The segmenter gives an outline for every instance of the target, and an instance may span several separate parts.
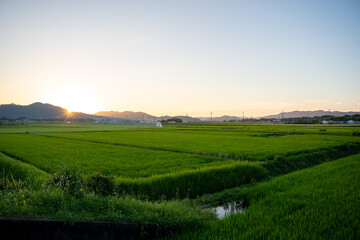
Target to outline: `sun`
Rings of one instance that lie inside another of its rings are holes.
[[[74,112],[69,109],[65,109],[66,111],[66,115],[72,115],[73,113]]]
[[[46,102],[63,108],[67,110],[68,115],[72,114],[75,112],[81,112],[89,114],[95,113],[100,111],[99,104],[99,97],[95,94],[89,91],[85,91],[81,88],[71,87],[73,88],[58,89],[50,94],[46,98]]]

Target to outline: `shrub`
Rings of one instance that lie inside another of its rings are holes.
[[[351,134],[351,136],[360,136],[360,132],[358,131],[352,131]]]
[[[115,190],[116,183],[114,178],[115,177],[102,175],[99,171],[98,173],[94,174],[91,175],[86,178],[86,186],[88,190],[101,195],[113,195]]]

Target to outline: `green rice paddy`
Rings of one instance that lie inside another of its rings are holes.
[[[197,227],[196,231],[186,232],[172,237],[183,239],[299,239],[302,233],[308,239],[335,239],[342,234],[348,239],[357,239],[359,224],[355,215],[359,216],[359,188],[358,184],[359,158],[360,146],[359,127],[349,126],[273,125],[245,126],[239,123],[219,123],[215,124],[189,124],[167,125],[161,128],[140,124],[21,124],[0,127],[0,191],[0,202],[4,207],[0,214],[6,216],[43,217],[55,216],[68,221],[91,219],[115,221],[139,221],[143,223],[156,222],[162,229],[182,230],[191,227]],[[82,192],[83,201],[59,190],[54,191],[45,186],[54,173],[58,173],[64,167],[73,169],[85,177],[99,173],[114,177],[116,184],[116,197],[96,197],[96,202],[106,205],[100,215],[90,203],[94,196]],[[234,214],[220,221],[211,220],[214,216],[206,210],[199,210],[198,202],[215,201],[211,199],[232,200],[246,199],[251,204],[245,214]],[[21,181],[32,190],[1,190],[1,184],[8,183],[9,174],[16,181]],[[132,208],[124,216],[116,212],[125,206]],[[58,208],[58,212],[51,212],[60,201],[70,208]],[[48,203],[49,208],[40,209],[39,200]],[[162,201],[187,198],[200,200],[170,201]],[[90,207],[86,212],[79,213],[84,206]],[[11,201],[19,201],[20,205],[11,205]],[[151,217],[151,213],[160,212],[157,217]],[[140,209],[147,209],[145,214],[139,214]],[[171,212],[171,203],[177,209]],[[193,209],[186,214],[184,208]],[[178,222],[169,218],[180,218]],[[182,211],[185,215],[180,217]],[[26,198],[36,199],[31,201]]]

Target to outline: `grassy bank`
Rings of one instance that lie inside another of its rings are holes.
[[[172,201],[150,202],[137,200],[131,197],[109,196],[106,197],[85,192],[79,192],[72,194],[62,190],[54,188],[45,188],[38,190],[25,188],[0,191],[0,216],[5,217],[13,217],[51,219],[61,220],[66,222],[81,221],[90,221],[95,220],[100,221],[129,222],[145,224],[153,224],[157,226],[157,231],[160,233],[189,228],[198,227],[202,225],[206,219],[213,218],[212,214],[208,212],[204,212],[201,208],[194,206],[187,202]]]
[[[244,189],[234,189],[231,194],[238,199],[245,199],[251,204],[244,214],[240,213],[231,215],[222,220],[210,222],[204,227],[196,231],[186,232],[180,235],[169,237],[173,239],[360,239],[360,215],[360,154],[358,154],[310,168],[279,177],[262,184]]]

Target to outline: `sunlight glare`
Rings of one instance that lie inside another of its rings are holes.
[[[71,88],[57,89],[53,92],[49,90],[49,96],[45,97],[45,101],[54,105],[59,106],[66,109],[68,114],[71,114],[75,112],[80,112],[92,114],[97,112],[100,110],[100,106],[97,101],[98,97],[87,89],[77,88],[73,87]]]

